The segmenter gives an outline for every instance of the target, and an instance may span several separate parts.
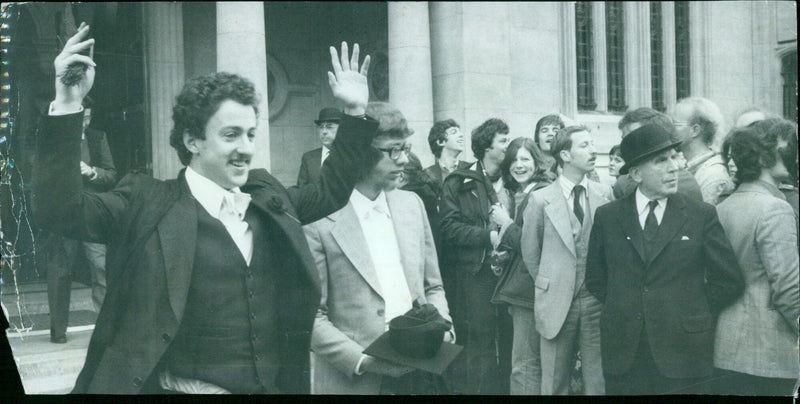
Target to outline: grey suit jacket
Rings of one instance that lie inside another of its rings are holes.
[[[384,317],[385,304],[380,290],[388,285],[380,285],[360,224],[352,204],[348,203],[344,208],[305,227],[305,233],[319,272],[321,284],[321,303],[313,326],[311,346],[314,360],[313,394],[379,394],[381,375],[368,373],[358,376],[354,374],[355,367],[362,355],[363,350],[385,332],[386,324]],[[394,226],[403,268],[412,299],[433,304],[444,318],[451,320],[442,284],[432,235],[423,203],[415,193],[395,189],[385,194]]]
[[[532,193],[529,199],[528,205],[524,212],[521,245],[523,260],[535,282],[535,296],[534,307],[536,328],[543,338],[552,339],[558,334],[565,320],[574,296],[577,257],[570,222],[570,211],[565,201],[560,183],[556,180],[548,186]],[[594,211],[600,206],[613,200],[613,191],[609,186],[589,180],[587,190],[589,206],[584,220],[591,220],[594,216]],[[588,239],[590,226],[583,236]]]
[[[731,243],[742,271],[745,282],[744,294],[730,306],[721,312],[717,325],[715,342],[714,363],[716,367],[764,377],[796,378],[798,374],[797,327],[800,314],[800,292],[798,282],[800,275],[797,244],[797,232],[792,208],[784,199],[778,188],[763,182],[742,183],[729,197],[717,206],[720,221]]]

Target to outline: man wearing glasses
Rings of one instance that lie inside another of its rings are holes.
[[[386,331],[390,321],[411,309],[414,301],[432,304],[445,319],[450,320],[431,230],[422,200],[414,193],[396,189],[397,180],[407,162],[410,146],[405,139],[412,134],[401,112],[387,103],[375,102],[368,105],[366,113],[381,122],[372,146],[384,155],[356,184],[348,204],[340,210],[305,227],[306,236],[319,273],[322,296],[312,332],[311,348],[314,354],[313,394],[430,394],[442,391],[429,390],[432,375],[413,372],[411,368],[363,354],[364,350]],[[454,341],[454,334],[445,333],[445,340]]]
[[[320,176],[320,170],[324,162],[330,153],[330,148],[335,139],[342,116],[342,112],[335,108],[329,107],[323,109],[319,112],[318,119],[314,121],[317,127],[318,134],[322,147],[310,151],[303,154],[297,182],[298,187],[311,183],[317,182]]]

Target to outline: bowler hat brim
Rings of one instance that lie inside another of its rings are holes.
[[[389,339],[389,331],[387,331],[362,352],[369,355],[392,362],[439,375],[443,373],[452,361],[456,358],[463,348],[462,346],[453,344],[447,342],[443,342],[436,355],[431,358],[416,358],[404,355],[396,351],[392,346]]]
[[[625,161],[625,164],[619,170],[619,174],[626,175],[632,167],[637,165],[651,157],[657,154],[666,150],[680,146],[682,142],[678,141],[676,142],[671,142],[663,143],[657,147],[638,156],[631,161]]]

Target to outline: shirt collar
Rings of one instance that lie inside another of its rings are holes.
[[[232,193],[235,194],[243,194],[238,186],[228,191],[206,177],[198,173],[189,166],[186,167],[185,174],[186,181],[194,198],[198,201],[211,216],[218,219],[221,209],[223,200],[226,194]]]
[[[370,212],[374,210],[377,205],[377,210],[385,212],[388,217],[392,217],[389,211],[385,192],[381,191],[374,201],[369,199],[356,189],[354,189],[350,197],[350,201],[356,213],[359,218],[366,218]]]
[[[686,162],[687,170],[691,171],[695,170],[702,164],[708,160],[716,155],[716,154],[713,150],[709,150],[697,156]]]
[[[580,185],[583,186],[584,190],[588,190],[588,181],[587,176],[584,175],[582,179],[579,184],[574,184],[571,180],[567,179],[564,175],[560,175],[558,178],[560,186],[561,186],[563,195],[564,195],[565,199],[569,199],[573,190],[576,185]]]
[[[637,212],[642,215],[648,208],[649,210],[648,204],[651,200],[646,196],[642,193],[639,187],[637,187],[635,193],[636,202],[637,208]],[[666,207],[667,199],[669,198],[662,198],[657,200],[659,207],[664,208]]]

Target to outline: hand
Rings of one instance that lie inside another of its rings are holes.
[[[348,59],[348,47],[346,42],[342,42],[341,49],[341,63],[335,47],[330,47],[331,60],[333,69],[333,72],[328,71],[328,80],[334,97],[341,101],[345,104],[345,114],[352,115],[363,115],[369,99],[369,90],[367,81],[367,77],[370,61],[370,57],[366,56],[361,67],[360,72],[358,67],[359,51],[359,47],[356,43],[353,48],[352,58]]]
[[[444,333],[443,342],[450,343],[455,343],[455,337],[454,332],[452,329]]]
[[[80,163],[80,167],[81,175],[89,177],[93,176],[94,172],[94,171],[91,166],[82,161]]]
[[[502,205],[496,204],[491,207],[490,212],[490,220],[495,224],[500,227],[513,222],[508,212]]]
[[[408,373],[414,370],[414,368],[402,365],[395,364],[372,356],[366,355],[361,364],[361,370],[366,373],[367,372],[384,375],[392,377],[399,377]]]
[[[55,74],[55,88],[56,92],[54,109],[61,111],[76,111],[80,109],[83,98],[87,95],[93,84],[95,76],[95,69],[96,65],[89,56],[81,55],[80,52],[84,51],[94,45],[95,40],[91,38],[87,40],[83,40],[87,35],[89,31],[89,26],[82,22],[76,34],[67,40],[62,51],[54,60]],[[75,85],[67,86],[60,79],[66,72],[70,64],[77,63],[86,63],[87,68],[85,73]]]

